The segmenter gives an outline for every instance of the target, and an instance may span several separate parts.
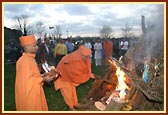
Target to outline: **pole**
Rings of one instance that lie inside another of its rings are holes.
[[[67,39],[68,37],[68,30],[66,31],[67,33]]]

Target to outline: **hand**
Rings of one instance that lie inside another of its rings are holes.
[[[46,77],[43,77],[43,81],[49,82],[53,80],[53,77],[48,76],[44,76]]]
[[[60,76],[60,72],[56,69],[52,70],[51,71],[50,73],[52,74],[49,76],[54,78],[52,79],[55,80]]]
[[[96,78],[94,74],[92,73],[90,77],[93,79],[95,79]]]
[[[52,75],[54,82],[59,76],[59,74],[58,73],[56,74],[53,76]]]
[[[55,66],[50,66],[51,71],[52,70],[55,70]]]

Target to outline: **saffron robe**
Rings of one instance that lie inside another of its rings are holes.
[[[108,58],[111,56],[112,56],[113,50],[113,45],[112,41],[108,40],[104,40],[103,43],[103,48],[105,52],[105,57]]]
[[[43,87],[43,81],[42,83],[43,78],[41,76],[36,62],[34,58],[35,58],[35,54],[31,54],[23,53],[23,54],[18,60],[16,64],[16,73],[15,90],[15,96],[16,110],[19,111],[47,111],[48,109],[48,108],[44,92]]]
[[[55,89],[57,90],[61,89],[60,90],[67,105],[71,108],[72,108],[77,105],[78,105],[78,101],[76,93],[76,86],[77,86],[88,81],[91,76],[91,65],[90,58],[87,58],[86,64],[82,59],[82,58],[80,50],[77,50],[63,57],[62,59],[59,63],[57,67],[57,70],[61,73],[61,77],[58,78],[54,83]]]

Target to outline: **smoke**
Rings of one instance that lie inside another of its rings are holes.
[[[145,39],[145,57],[151,58],[149,57],[156,57],[161,54],[163,54],[164,50],[164,5],[158,5],[157,8],[153,14],[154,15],[150,17],[148,21],[150,21],[147,24],[147,34],[144,39]]]
[[[134,73],[134,67],[136,70],[136,74],[140,76],[141,74],[142,76],[142,71],[144,68],[144,57],[151,65],[151,63],[156,64],[161,58],[159,57],[164,57],[164,19],[164,6],[162,5],[155,5],[158,6],[157,9],[156,9],[149,14],[148,15],[144,15],[142,16],[147,17],[146,19],[147,23],[141,28],[145,27],[144,32],[145,34],[139,39],[137,43],[132,45],[127,52],[127,53],[123,61],[126,67],[130,68],[130,71]],[[130,58],[130,62],[129,60]]]

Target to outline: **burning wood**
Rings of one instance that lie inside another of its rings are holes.
[[[146,102],[150,102],[163,103],[163,100],[159,97],[156,95],[154,95],[148,91],[150,90],[146,84],[143,80],[143,79],[131,74],[128,68],[125,67],[119,63],[119,61],[114,58],[109,59],[109,64],[110,62],[111,66],[109,66],[108,70],[104,78],[98,77],[96,77],[95,81],[92,88],[89,92],[87,98],[89,99],[88,102],[91,101],[92,104],[94,107],[90,109],[94,110],[99,109],[97,110],[104,110],[99,108],[103,107],[105,111],[116,110],[114,111],[127,110],[131,110],[140,108],[139,106],[141,105],[142,101]],[[99,105],[100,103],[101,107],[97,107]],[[93,101],[95,104],[93,105]],[[96,104],[98,103],[99,103],[98,105]],[[96,109],[95,108],[95,107],[96,105]]]
[[[109,60],[109,63],[111,63],[111,65],[108,69],[108,71],[104,78],[96,77],[96,79],[93,85],[92,91],[91,89],[88,94],[88,98],[97,102],[104,104],[107,108],[104,110],[108,110],[113,108],[110,106],[114,106],[113,110],[121,109],[122,106],[124,106],[126,101],[127,101],[126,96],[128,93],[130,89],[130,81],[126,74],[117,66],[113,60]],[[117,105],[119,106],[116,106]]]
[[[151,95],[148,90],[147,85],[146,87],[145,81],[144,83],[142,79],[137,77],[137,76],[130,74],[127,69],[123,66],[121,66],[119,62],[118,63],[116,59],[113,58],[113,60],[115,60],[115,63],[126,73],[124,74],[128,74],[126,75],[130,77],[129,78],[131,81],[131,85],[138,88],[140,91],[141,89],[141,91],[149,100],[154,101],[161,103],[163,102],[160,98],[155,95]]]

